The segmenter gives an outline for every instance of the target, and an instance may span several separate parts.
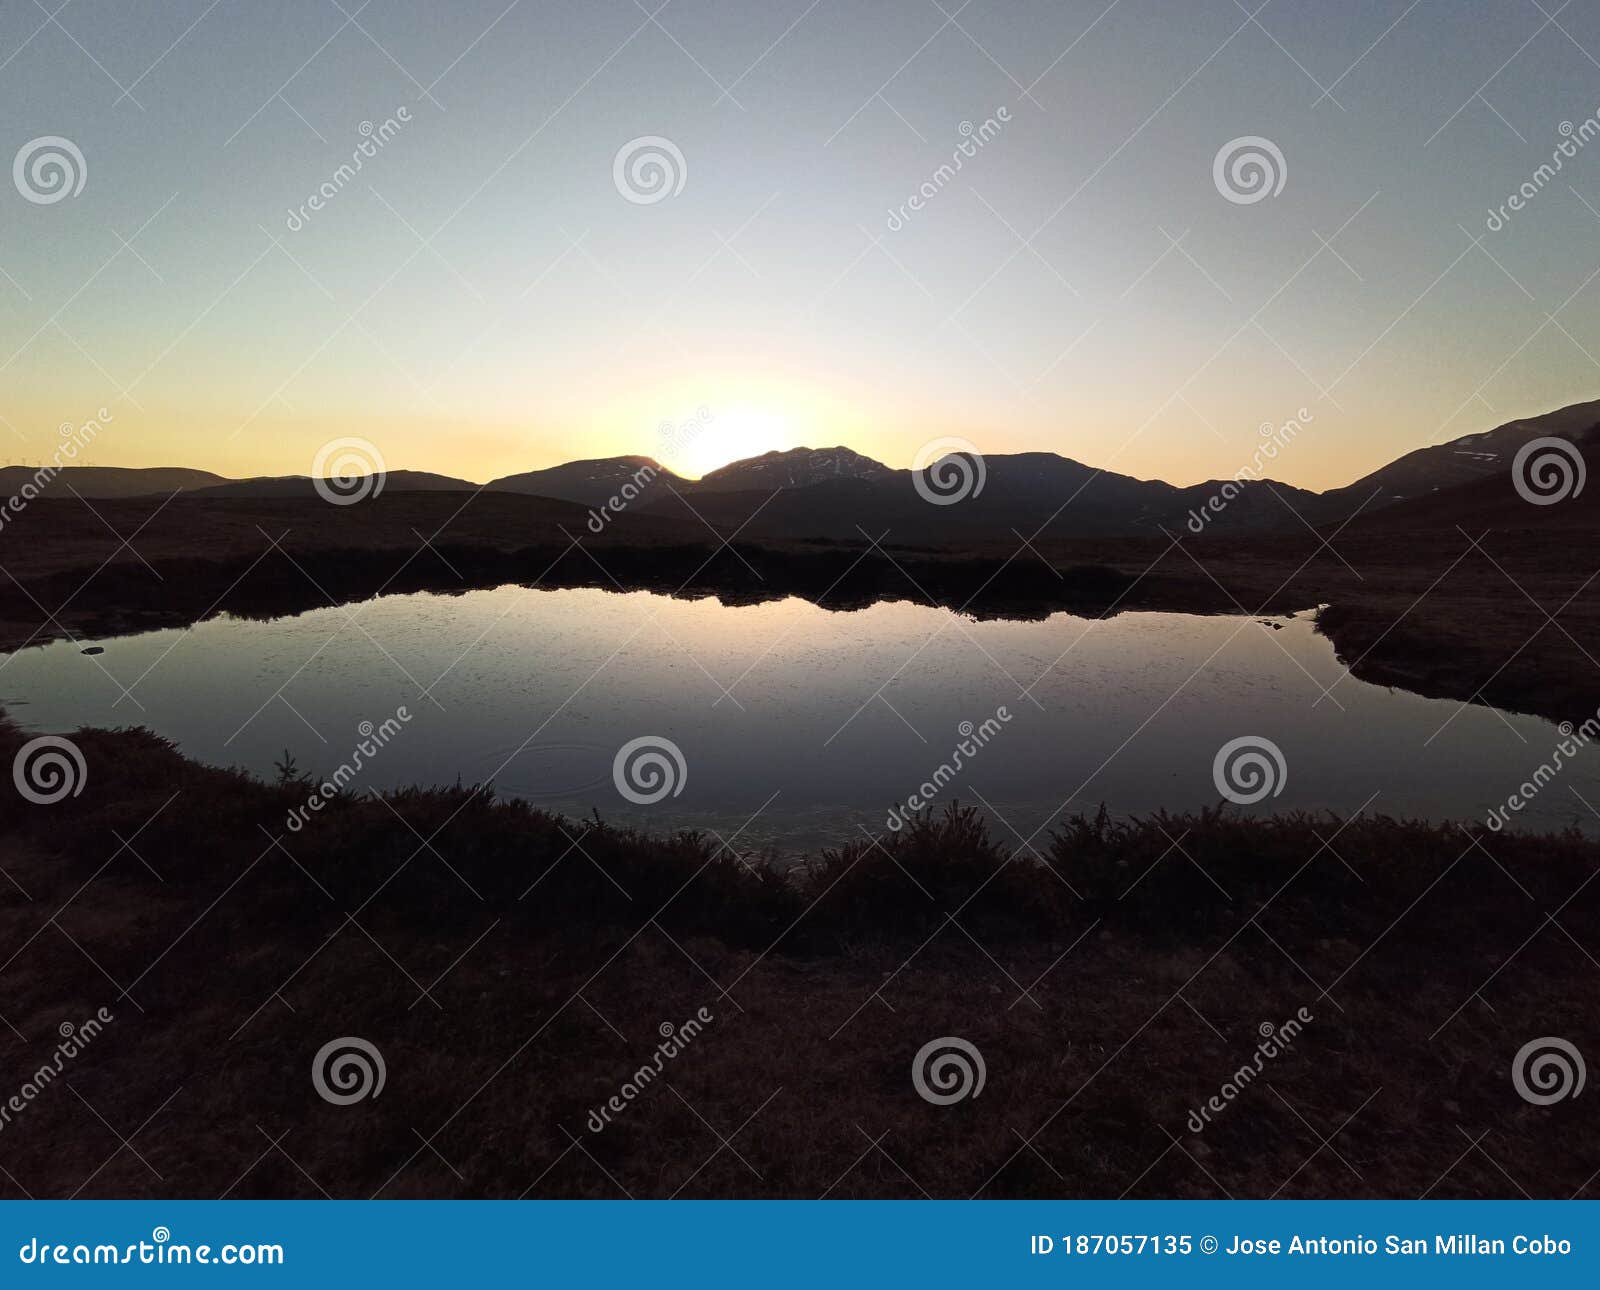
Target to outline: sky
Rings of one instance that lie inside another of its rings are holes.
[[[1190,483],[1246,468],[1266,426],[1305,422],[1271,473],[1304,488],[1338,487],[1408,450],[1600,395],[1600,6],[1552,0],[699,0],[160,0],[9,0],[0,10],[0,151],[14,166],[0,199],[0,461],[48,461],[63,426],[109,414],[87,460],[106,466],[186,465],[236,475],[309,473],[322,445],[343,436],[370,440],[387,465],[481,480],[573,459],[644,452],[689,476],[771,448],[844,444],[899,467],[940,437],[964,437],[984,453],[1048,450],[1137,477]],[[54,152],[70,171],[65,192],[34,164]]]

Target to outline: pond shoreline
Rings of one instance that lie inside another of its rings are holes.
[[[317,503],[187,499],[108,502],[98,507],[120,532],[142,529],[136,549],[117,549],[76,503],[38,501],[30,514],[29,546],[10,552],[0,590],[0,642],[9,649],[65,635],[107,636],[192,623],[219,611],[261,619],[408,590],[448,593],[510,584],[654,591],[744,604],[793,595],[843,612],[886,599],[930,602],[985,618],[1039,619],[1062,610],[1089,617],[1137,609],[1208,614],[1288,614],[1323,607],[1316,622],[1358,679],[1559,720],[1581,721],[1600,708],[1600,670],[1588,663],[1600,647],[1600,597],[1580,596],[1582,571],[1573,567],[1571,534],[1522,531],[1480,539],[1494,548],[1479,558],[1456,531],[1346,533],[1334,552],[1315,534],[1209,539],[1055,539],[1026,548],[998,542],[968,551],[878,543],[687,540],[683,525],[623,514],[599,537],[584,529],[582,508],[540,499],[402,493],[377,507],[331,508]],[[1544,605],[1562,619],[1551,629]]]

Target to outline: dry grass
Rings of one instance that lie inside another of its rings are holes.
[[[116,1020],[0,1134],[0,1194],[127,1196],[1120,1196],[1567,1196],[1586,1188],[1600,1163],[1600,1127],[1583,1099],[1538,1109],[1514,1093],[1508,1065],[1526,1039],[1556,1034],[1599,1054],[1600,847],[1577,836],[1525,838],[1386,820],[1241,819],[1231,814],[1065,822],[1039,856],[1017,855],[964,811],[824,857],[783,880],[693,834],[661,839],[562,819],[473,790],[415,791],[339,803],[294,835],[282,823],[305,790],[193,765],[146,732],[84,731],[87,788],[54,808],[3,798],[0,824],[0,1006],[7,1024],[6,1080],[15,1086],[54,1049],[57,1026],[108,1005]],[[365,1036],[383,1052],[389,1076],[381,1098],[335,1108],[312,1090],[312,1054],[341,1035]],[[981,1097],[937,1108],[914,1092],[910,1063],[924,1042],[949,1034],[977,1045],[988,1071]],[[1253,1054],[1262,1021],[1282,1022],[1304,1006],[1315,1016],[1298,1041],[1199,1136],[1184,1121]],[[704,1006],[716,1018],[602,1134],[584,1123],[656,1049],[660,1022],[682,1022]],[[0,749],[8,763],[23,736],[6,727]]]

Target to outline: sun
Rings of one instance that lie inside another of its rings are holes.
[[[725,407],[702,406],[659,426],[655,455],[665,466],[687,477],[697,478],[731,461],[798,446],[798,431],[791,417],[769,408],[739,403]]]

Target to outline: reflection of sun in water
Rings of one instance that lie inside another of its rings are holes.
[[[694,479],[736,460],[797,446],[796,430],[788,417],[765,408],[746,405],[734,405],[722,408],[705,407],[666,422],[660,430],[654,455],[670,469]]]

